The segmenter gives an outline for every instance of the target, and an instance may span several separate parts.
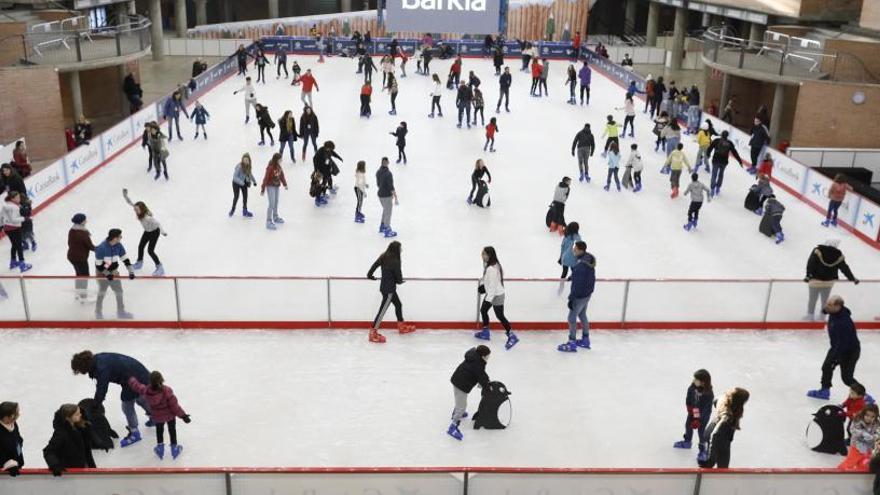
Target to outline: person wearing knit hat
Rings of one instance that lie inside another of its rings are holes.
[[[77,213],[71,218],[72,226],[68,233],[68,247],[67,258],[73,267],[77,278],[75,284],[76,300],[82,303],[86,300],[88,285],[88,277],[90,276],[89,263],[90,252],[94,251],[95,247],[90,237],[90,233],[86,228],[86,215],[82,213]]]
[[[808,259],[804,281],[808,283],[809,288],[808,295],[807,312],[803,319],[809,321],[816,319],[815,310],[817,299],[821,300],[822,307],[824,307],[834,285],[839,276],[839,270],[851,281],[855,284],[859,283],[846,262],[843,253],[838,247],[841,240],[832,238],[825,241],[814,248]]]

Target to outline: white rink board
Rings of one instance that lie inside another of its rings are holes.
[[[189,279],[178,279],[178,294],[180,299],[181,319],[185,321],[325,321],[328,313],[325,280],[267,279]]]
[[[702,477],[700,495],[829,495],[865,495],[871,493],[871,487],[873,480],[873,475],[858,474],[763,474],[759,473],[751,474],[722,474],[704,473]]]
[[[14,478],[7,476],[0,477],[0,492],[4,495],[95,495],[99,494],[152,495],[225,495],[225,478],[223,474],[177,474],[173,475],[157,474],[148,474],[128,475],[124,474],[102,475],[76,474],[56,478],[50,475],[42,476],[21,476]]]
[[[693,493],[697,476],[692,474],[531,474],[480,473],[469,475],[468,495],[591,495],[639,494],[662,495],[683,495]]]
[[[370,495],[401,494],[463,495],[463,482],[460,476],[446,473],[428,474],[369,474],[234,474],[231,479],[231,495],[276,494],[340,495],[359,494]]]

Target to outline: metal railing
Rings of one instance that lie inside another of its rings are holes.
[[[377,282],[355,277],[147,277],[119,280],[125,306],[132,321],[177,326],[211,324],[238,327],[279,326],[282,322],[296,327],[315,328],[358,326],[370,321],[380,301]],[[739,328],[800,327],[807,311],[808,285],[801,280],[763,279],[599,279],[590,303],[590,319],[609,328]],[[79,326],[88,326],[96,321],[95,296],[101,286],[107,291],[105,279],[31,276],[25,277],[0,277],[0,321],[45,323],[72,322]],[[477,278],[411,278],[397,289],[406,302],[408,319],[440,328],[469,328],[475,321],[481,301]],[[511,279],[504,280],[510,320],[527,328],[561,328],[565,319],[569,283],[559,279]],[[863,280],[859,285],[838,282],[833,292],[844,297],[856,321],[873,324],[880,315],[880,280]],[[114,297],[107,298],[102,310],[107,319],[117,319]],[[242,308],[261,308],[257,311],[242,311]]]
[[[712,62],[735,67],[741,69],[753,70],[781,76],[786,76],[815,79],[828,77],[818,69],[833,65],[837,56],[807,49],[801,49],[799,45],[792,45],[792,37],[787,36],[779,41],[762,40],[758,41],[732,36],[726,27],[714,27],[706,30],[702,35],[704,57]]]

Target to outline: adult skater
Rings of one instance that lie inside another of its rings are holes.
[[[731,446],[735,432],[740,429],[740,421],[744,413],[744,407],[750,396],[747,390],[737,387],[726,392],[717,403],[716,415],[705,429],[704,438],[708,439],[707,455],[705,461],[698,461],[698,465],[703,468],[713,468],[726,469],[730,466]]]
[[[333,177],[339,174],[340,169],[333,159],[336,158],[344,162],[342,157],[335,152],[335,143],[332,141],[326,141],[313,157],[313,166],[322,176],[322,185],[334,195],[337,193],[337,188],[333,184]]]
[[[719,194],[723,183],[724,172],[729,160],[729,155],[732,154],[742,167],[743,161],[738,153],[734,144],[728,138],[729,134],[726,130],[722,132],[720,137],[712,142],[706,152],[707,157],[711,155],[712,159],[712,169],[710,187],[712,196]]]
[[[615,108],[618,110],[623,109],[625,113],[625,118],[621,134],[621,137],[626,137],[626,131],[629,126],[629,137],[634,139],[634,121],[636,112],[632,96],[628,96],[625,100],[623,108]]]
[[[20,469],[24,467],[23,448],[23,440],[17,422],[20,416],[20,408],[18,403],[9,401],[0,403],[0,470],[8,474],[12,477],[18,476]]]
[[[589,105],[591,79],[592,71],[587,62],[586,59],[578,73],[578,76],[580,84],[579,99],[580,97],[580,105]]]
[[[860,283],[847,264],[843,254],[839,248],[839,239],[829,239],[816,246],[811,252],[807,262],[804,282],[808,282],[809,290],[806,316],[802,319],[814,321],[817,298],[821,300],[821,306],[824,308],[834,284],[839,277],[839,271],[842,271],[846,278],[856,284]]]
[[[194,109],[190,118],[194,121],[196,126],[194,140],[197,139],[199,128],[201,127],[204,140],[207,139],[205,127],[207,121],[210,117],[210,115],[203,105],[197,100],[196,100]]]
[[[512,82],[512,77],[509,67],[505,67],[503,74],[500,75],[499,80],[499,98],[496,107],[496,113],[500,113],[502,100],[504,100],[505,111],[509,113],[509,105],[510,89]]]
[[[121,393],[120,398],[122,411],[126,418],[128,435],[120,441],[120,446],[125,447],[140,441],[141,437],[138,426],[138,419],[135,409],[135,404],[141,407],[149,417],[150,410],[147,402],[128,386],[128,380],[133,377],[141,381],[149,381],[149,372],[143,364],[131,356],[108,352],[95,354],[88,349],[72,355],[71,368],[75,375],[85,375],[96,381],[94,399],[99,405],[104,403],[110,382],[121,386]],[[149,419],[146,426],[153,426]]]
[[[289,154],[292,162],[296,164],[294,144],[298,136],[296,128],[296,120],[292,111],[287,110],[279,120],[278,122],[279,128],[279,139],[280,147],[279,154],[283,155],[286,146],[289,150]]]
[[[477,124],[477,117],[479,114],[481,121],[481,126],[485,126],[485,122],[484,109],[485,104],[482,92],[477,86],[473,90],[473,125],[476,126]]]
[[[540,63],[537,58],[532,59],[530,71],[531,71],[531,83],[530,96],[536,97],[541,96],[539,93],[540,89],[540,85],[541,67]]]
[[[575,95],[578,78],[578,74],[573,65],[570,64],[567,70],[567,76],[566,80],[563,85],[568,85],[570,95],[567,103],[573,105],[577,104],[577,100]]]
[[[471,175],[471,182],[472,186],[467,199],[467,204],[469,205],[473,203],[473,194],[477,191],[479,183],[485,174],[488,178],[488,183],[491,183],[492,179],[491,174],[489,170],[482,159],[477,159],[475,163],[474,169]]]
[[[542,59],[540,78],[539,83],[539,88],[543,90],[543,96],[549,96],[549,93],[547,84],[549,76],[549,61],[546,57]]]
[[[504,64],[503,47],[499,46],[495,48],[493,55],[493,64],[495,68],[495,75],[500,77],[501,73],[501,68]]]
[[[164,174],[165,179],[168,180],[167,160],[169,153],[166,136],[162,133],[158,124],[153,123],[150,130],[150,134],[148,138],[148,145],[151,150],[153,158],[153,167],[155,170],[154,180],[159,180],[160,174]]]
[[[751,164],[747,171],[754,175],[760,162],[760,157],[764,155],[763,150],[769,145],[771,140],[768,129],[760,119],[755,117],[750,133],[750,138],[749,142],[750,152]]]
[[[242,197],[242,215],[248,218],[254,215],[247,209],[248,193],[248,189],[257,182],[252,173],[252,161],[249,154],[245,153],[242,157],[239,163],[235,167],[232,180],[233,196],[232,206],[229,212],[229,217],[233,217],[239,197],[240,193]]]
[[[365,82],[361,88],[360,95],[360,116],[362,117],[371,118],[371,108],[372,86],[370,82]]]
[[[431,94],[431,113],[429,114],[429,118],[435,118],[435,106],[439,117],[443,117],[442,110],[440,103],[440,99],[442,95],[441,82],[439,77],[436,73],[432,75],[433,84],[433,88]]]
[[[153,169],[154,159],[153,151],[151,146],[149,146],[149,142],[152,131],[151,130],[154,122],[150,121],[144,123],[144,129],[142,133],[141,145],[142,149],[148,149],[148,167],[147,171],[149,172]]]
[[[586,313],[588,304],[595,287],[595,274],[596,260],[594,256],[586,251],[587,247],[585,241],[575,241],[573,248],[573,252],[577,260],[572,268],[570,293],[568,297],[568,314],[569,336],[568,342],[558,346],[558,350],[564,352],[577,352],[578,347],[590,349],[591,345],[589,335],[589,321]],[[577,323],[579,319],[582,325],[582,338],[577,340]]]
[[[140,270],[143,264],[144,247],[156,265],[152,276],[160,276],[164,275],[164,269],[155,251],[156,246],[160,235],[167,236],[167,232],[162,227],[152,214],[152,213],[142,200],[135,203],[131,201],[128,194],[128,190],[124,188],[122,192],[125,200],[129,206],[133,207],[135,215],[142,226],[144,230],[138,246],[138,256],[137,260],[133,266],[133,270]]]
[[[274,138],[272,134],[272,128],[275,127],[275,123],[269,113],[267,106],[260,104],[256,104],[256,119],[260,129],[261,141],[257,144],[260,146],[265,146],[265,133],[268,133],[270,140],[270,147],[274,147]]]
[[[356,198],[356,205],[354,222],[359,223],[364,223],[365,217],[362,212],[363,201],[366,193],[366,190],[369,186],[366,181],[366,162],[362,160],[357,162],[355,176],[355,183],[354,190]]]
[[[522,63],[520,71],[523,72],[527,72],[528,70],[531,59],[531,55],[529,50],[530,44],[528,41],[517,39],[521,54],[521,61]]]
[[[96,249],[91,240],[90,233],[86,227],[86,215],[78,213],[71,218],[72,226],[68,233],[68,245],[67,258],[73,267],[77,278],[75,282],[76,300],[83,303],[87,297],[88,279],[90,275],[89,266],[89,255]]]
[[[311,106],[305,106],[302,114],[300,118],[300,126],[299,131],[303,141],[302,160],[306,159],[307,146],[310,139],[315,153],[317,153],[317,147],[316,140],[319,134],[319,121]]]
[[[283,69],[285,74],[285,79],[289,79],[289,74],[287,64],[287,53],[285,49],[281,48],[282,49],[276,49],[275,54],[274,63],[276,66],[276,79],[280,79],[281,70]]]
[[[474,71],[469,71],[468,80],[468,85],[472,91],[480,87],[481,81]]]
[[[482,330],[476,333],[475,338],[490,341],[489,318],[488,309],[492,309],[505,330],[507,338],[505,349],[509,350],[518,343],[519,339],[511,330],[511,326],[504,314],[504,307],[505,297],[503,269],[499,261],[494,247],[486,245],[481,252],[484,269],[477,292],[484,295],[480,310],[482,320]]]
[[[837,227],[838,211],[844,200],[847,192],[850,188],[844,175],[838,173],[835,176],[831,185],[828,190],[827,195],[829,202],[825,219],[821,224],[826,227],[830,226]]]
[[[244,92],[244,101],[246,113],[245,125],[250,121],[250,109],[252,106],[256,110],[257,101],[255,89],[253,85],[250,77],[246,77],[246,81],[244,85],[233,93],[234,95],[240,92]]]
[[[281,164],[282,157],[279,153],[275,153],[266,168],[261,185],[261,196],[268,193],[268,200],[266,224],[266,228],[270,230],[276,230],[278,224],[283,224],[284,220],[278,214],[279,191],[282,184],[286,191],[288,187],[286,180]]]
[[[408,163],[405,150],[406,146],[406,136],[408,132],[407,123],[405,122],[401,122],[395,131],[388,133],[396,138],[396,145],[398,149],[398,159],[395,163],[400,164],[402,160],[404,164]]]
[[[480,345],[467,351],[464,356],[464,360],[455,370],[450,380],[453,386],[454,404],[451,423],[446,433],[461,442],[463,436],[459,429],[460,421],[467,416],[467,403],[468,395],[478,383],[481,388],[489,389],[491,385],[485,369],[491,351],[486,345]]]
[[[243,45],[239,45],[239,46],[235,54],[237,60],[238,66],[238,75],[247,74],[247,69],[248,57],[254,58],[254,56],[247,51]]]
[[[120,263],[124,265],[128,272],[128,278],[134,280],[135,272],[124,247],[121,243],[122,231],[115,228],[109,230],[107,238],[95,248],[95,264],[98,287],[98,292],[95,311],[95,320],[103,320],[103,301],[108,289],[112,290],[115,296],[117,309],[117,319],[132,319],[133,315],[125,310],[122,282],[118,279]]]
[[[666,87],[664,83],[664,78],[661,76],[655,80],[653,91],[653,100],[651,106],[651,117],[654,117],[655,113],[663,112],[662,105],[666,91]]]
[[[576,135],[572,143],[571,150],[572,156],[577,156],[579,171],[580,172],[579,179],[580,182],[590,182],[589,169],[589,159],[593,154],[595,150],[595,140],[590,128],[590,124],[587,123]]]
[[[699,218],[699,212],[703,204],[704,198],[704,193],[706,194],[709,202],[711,202],[710,190],[706,185],[699,181],[699,177],[697,173],[693,173],[691,176],[692,181],[686,189],[683,195],[690,195],[691,201],[687,214],[687,222],[683,227],[686,231],[690,231],[696,228]]]
[[[558,230],[560,235],[564,235],[564,229],[566,225],[564,217],[565,204],[570,193],[570,187],[571,179],[565,176],[556,187],[554,191],[554,198],[550,206],[550,210],[548,213],[548,224],[551,233]]]
[[[257,52],[255,59],[255,65],[257,69],[258,74],[256,82],[266,84],[265,68],[269,61],[262,49],[258,47]]]
[[[306,72],[298,81],[302,84],[301,95],[301,101],[310,108],[314,108],[312,97],[313,88],[316,91],[320,91],[318,84],[312,73],[311,69],[307,69]]]
[[[394,304],[398,330],[400,335],[415,332],[415,325],[406,323],[403,317],[402,304],[396,290],[397,285],[403,284],[404,280],[402,276],[401,261],[402,248],[399,241],[391,241],[383,254],[379,256],[370,268],[367,274],[368,279],[375,280],[374,272],[381,267],[381,274],[380,291],[382,300],[369,335],[369,341],[373,343],[386,343],[386,338],[378,332],[385,314],[391,304]]]
[[[372,75],[374,71],[378,69],[371,56],[366,52],[361,58],[361,63],[363,64],[364,80],[365,83],[372,83]]]
[[[53,421],[53,434],[48,444],[43,450],[44,459],[49,469],[56,477],[61,476],[64,471],[70,469],[97,468],[92,453],[91,434],[89,424],[85,419],[79,407],[75,404],[63,404],[55,413]]]
[[[461,81],[462,61],[461,56],[457,55],[452,65],[451,65],[447,81],[447,89],[454,89],[458,87]]]
[[[172,123],[176,126],[177,135],[179,140],[183,140],[180,132],[179,119],[180,112],[183,112],[186,117],[190,117],[186,109],[182,99],[182,95],[179,91],[175,91],[170,98],[166,99],[163,108],[163,114],[167,121],[168,121],[169,141],[173,138],[173,132]]]
[[[851,316],[851,311],[845,306],[843,298],[837,295],[832,295],[823,306],[823,313],[828,315],[827,329],[830,342],[830,346],[822,366],[821,389],[811,390],[806,395],[810,397],[829,401],[833,372],[839,365],[841,378],[847,388],[859,384],[854,375],[855,369],[860,356],[861,347],[856,328]]]
[[[466,125],[469,130],[471,126],[471,105],[473,98],[473,93],[466,83],[461,82],[458,88],[456,100],[456,105],[458,109],[458,119],[457,128],[462,128],[462,117],[466,115]]]
[[[17,191],[11,191],[6,194],[4,203],[0,211],[0,224],[2,224],[3,231],[9,239],[11,244],[11,251],[9,267],[11,269],[19,268],[20,272],[23,273],[31,269],[32,265],[25,263],[23,254],[22,225],[25,219],[21,214],[21,194]]]
[[[380,65],[382,72],[383,76],[383,80],[382,82],[383,86],[387,86],[387,81],[388,77],[393,75],[395,67],[394,60],[390,55],[384,55],[380,61]]]
[[[399,89],[396,77],[392,73],[388,73],[387,84],[383,89],[383,91],[388,91],[390,96],[391,110],[387,113],[390,115],[396,115],[396,101],[398,94]]]
[[[643,113],[649,113],[649,116],[653,117],[655,110],[653,106],[655,101],[654,97],[655,93],[654,91],[656,83],[654,79],[652,74],[648,74],[646,78],[645,89],[645,105]]]
[[[382,208],[382,213],[379,230],[387,238],[394,237],[398,234],[391,228],[391,221],[393,206],[397,201],[397,196],[394,186],[393,175],[391,171],[388,167],[389,161],[387,157],[383,157],[381,161],[381,165],[376,174],[377,192]]]

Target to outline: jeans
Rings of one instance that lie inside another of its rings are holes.
[[[607,173],[606,184],[606,188],[610,187],[612,176],[618,189],[620,189],[620,183],[619,179],[618,174],[619,169],[615,167],[616,168],[609,168]]]
[[[313,134],[309,132],[304,132],[301,137],[303,138],[303,146],[302,151],[303,155],[305,155],[308,143],[310,138],[313,145],[314,152],[317,153],[317,147],[316,140],[317,134]]]
[[[139,397],[130,401],[122,401],[121,406],[123,412],[126,418],[127,426],[130,431],[138,431],[138,420],[134,405],[136,404],[141,407],[148,416],[150,413],[150,409],[148,404],[143,397]]]
[[[588,162],[590,155],[591,149],[588,147],[578,147],[576,151],[579,169],[580,173],[589,176],[589,167]]]
[[[669,137],[666,141],[665,147],[666,155],[669,156],[672,152],[672,151],[676,149],[680,141],[680,138],[674,137]]]
[[[688,130],[692,133],[696,133],[699,128],[702,112],[698,105],[691,105],[688,109]]]
[[[716,189],[720,190],[723,182],[724,175],[724,171],[727,165],[726,163],[712,163],[712,169],[711,176],[710,187],[713,191]]]
[[[582,336],[586,338],[589,336],[589,321],[586,312],[590,297],[583,298],[569,299],[570,308],[568,313],[569,335],[569,340],[576,340],[577,330],[577,320],[579,319],[582,324]]]
[[[280,140],[280,148],[279,152],[283,157],[285,147],[288,147],[291,160],[294,162],[296,162],[294,154],[295,154],[294,147],[295,138],[292,134],[285,140]],[[271,132],[270,135],[271,138]]]
[[[826,216],[826,220],[832,220],[836,221],[838,217],[838,211],[843,201],[837,201],[831,200],[829,203],[828,210]]]
[[[461,102],[458,107],[458,125],[461,126],[463,114],[464,116],[466,113],[466,122],[469,128],[470,127],[471,113],[471,107],[469,102]]]
[[[173,138],[172,123],[176,125],[177,134],[179,139],[182,140],[179,123],[179,115],[171,115],[167,117],[168,126],[168,130],[169,142]]]
[[[432,96],[431,115],[432,113],[433,116],[435,107],[436,107],[438,113],[442,116],[442,109],[440,105],[440,96]]]
[[[823,363],[822,370],[821,385],[823,389],[830,389],[832,385],[831,381],[834,369],[838,366],[840,366],[841,379],[848,388],[858,383],[854,376],[855,368],[860,356],[860,348],[851,352],[842,354],[836,356],[829,350]]]
[[[505,109],[509,111],[509,88],[501,88],[499,98],[496,107],[496,111],[500,110],[502,101],[503,98]]]
[[[117,313],[120,314],[125,311],[123,293],[122,282],[117,279],[110,281],[105,278],[98,278],[98,292],[96,304],[96,316],[103,316],[103,301],[109,287],[114,293],[117,306]]]
[[[454,401],[454,407],[452,419],[453,423],[459,424],[467,408],[467,402],[468,394],[454,386],[453,385]]]
[[[301,101],[302,101],[304,105],[308,105],[309,107],[314,108],[313,106],[312,99],[312,95],[311,91],[305,92],[307,91],[302,91],[301,96]]]
[[[381,224],[386,226],[390,228],[390,224],[391,220],[393,204],[392,201],[393,199],[391,195],[386,197],[379,197],[380,203],[382,207]]]
[[[704,161],[707,161],[706,167],[708,172],[710,168],[708,164],[708,159],[706,154],[708,147],[704,147],[700,146],[696,157],[695,162],[694,171],[698,171]]]
[[[279,188],[278,186],[268,186],[266,189],[267,199],[268,197],[267,218],[267,223],[271,223],[275,221],[279,218],[278,214]]]
[[[282,67],[283,69],[285,74],[285,78],[289,77],[288,69],[287,67],[287,63],[285,62],[281,62],[276,65],[277,75],[279,78],[281,73]]]
[[[572,80],[569,82],[570,98],[574,102],[576,98],[575,93],[576,95],[576,88],[577,84],[575,80]]]

